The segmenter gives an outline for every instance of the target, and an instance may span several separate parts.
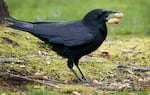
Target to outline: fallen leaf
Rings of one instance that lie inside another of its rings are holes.
[[[51,64],[51,62],[49,61],[47,61],[47,64]]]
[[[33,75],[38,76],[44,76],[48,73],[44,72],[37,72]]]
[[[107,50],[100,50],[99,53],[100,51],[100,55],[108,57],[110,57],[109,51]]]
[[[27,66],[25,65],[19,65],[19,67],[24,68]]]

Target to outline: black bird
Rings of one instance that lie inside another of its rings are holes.
[[[46,43],[50,44],[52,46],[52,50],[56,52],[59,55],[65,58],[68,58],[68,60],[67,64],[70,69],[75,75],[78,79],[84,82],[88,82],[87,80],[81,71],[78,65],[79,60],[81,57],[94,51],[102,44],[105,39],[107,35],[107,28],[105,23],[107,22],[109,14],[116,13],[118,12],[114,11],[109,11],[102,9],[94,9],[86,14],[81,20],[77,20],[68,22],[27,22],[18,20],[11,18],[6,18],[7,21],[12,23],[8,25],[8,27],[19,30],[25,31],[30,33],[42,40]],[[73,68],[73,65],[75,65],[78,69],[81,75],[81,77],[77,74]]]

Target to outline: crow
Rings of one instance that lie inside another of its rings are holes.
[[[94,51],[101,45],[106,38],[107,34],[107,29],[106,22],[108,21],[108,17],[110,14],[117,13],[116,11],[111,11],[103,9],[94,9],[87,13],[81,20],[77,20],[68,22],[28,22],[14,19],[13,17],[6,18],[6,21],[11,22],[7,27],[28,32],[37,37],[41,40],[51,45],[52,46],[52,50],[56,52],[59,55],[63,57],[68,59],[67,64],[67,65],[69,68],[80,81],[84,82],[88,82],[88,81],[82,72],[78,65],[79,61],[79,60],[81,57]],[[81,75],[80,77],[73,68],[74,64],[76,66],[79,71]]]

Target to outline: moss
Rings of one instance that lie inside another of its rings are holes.
[[[74,91],[76,91],[83,94],[84,95],[91,93],[93,93],[93,95],[97,95],[102,93],[104,91],[100,91],[99,89],[99,91],[94,88],[86,86],[84,86],[80,84],[78,85],[79,84],[75,85],[61,85],[62,87],[61,92],[67,94],[69,94],[73,92]]]

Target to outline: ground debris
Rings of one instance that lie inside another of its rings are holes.
[[[16,58],[1,58],[0,56],[0,63],[11,63],[9,62],[21,63],[22,61]]]
[[[0,79],[2,77],[6,77],[11,80],[12,83],[14,79],[16,82],[16,80],[20,83],[25,81],[38,83],[41,84],[45,85],[51,88],[53,88],[60,89],[58,88],[60,87],[55,84],[50,83],[50,79],[48,82],[47,80],[49,79],[42,78],[42,80],[32,77],[32,78],[28,76],[18,74],[18,73],[15,74],[10,72],[5,71],[1,72],[0,73]],[[54,82],[53,80],[52,82]],[[44,79],[45,79],[45,80],[44,81]]]
[[[38,76],[46,76],[47,74],[47,72],[37,72],[33,75]]]
[[[150,67],[133,67],[132,69],[135,71],[143,72],[148,71],[150,71]]]
[[[79,92],[75,91],[74,91],[70,94],[73,95],[81,95]]]
[[[102,82],[104,83],[99,86],[97,86],[97,89],[103,90],[114,91],[122,91],[127,88],[130,89],[131,87],[129,83],[113,82]]]
[[[93,80],[93,82],[94,85],[91,85],[95,87],[98,89],[106,91],[122,91],[127,90],[131,91],[140,90],[146,90],[149,86],[150,88],[150,73],[145,73],[145,72],[149,71],[149,67],[140,67],[140,68],[136,67],[136,69],[136,71],[134,66],[123,65],[119,65],[116,69],[118,71],[114,72],[110,72],[105,75],[106,76],[98,80]],[[140,71],[143,70],[142,72]],[[137,69],[138,68],[138,71]],[[144,74],[143,72],[144,71]]]
[[[100,50],[99,52],[99,56],[108,57],[109,59],[110,56],[110,52],[107,50]]]
[[[19,43],[16,41],[6,36],[3,36],[1,37],[6,43],[11,44],[14,46],[19,46]]]

